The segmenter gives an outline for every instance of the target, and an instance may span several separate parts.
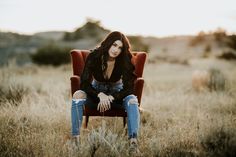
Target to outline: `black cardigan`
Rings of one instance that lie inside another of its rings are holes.
[[[117,82],[118,80],[122,79],[123,85],[123,89],[116,93],[112,94],[115,100],[121,100],[125,97],[131,94],[134,94],[134,80],[137,78],[135,73],[134,72],[135,68],[133,64],[131,62],[131,58],[127,59],[126,64],[126,66],[120,65],[119,66],[116,60],[114,67],[114,68],[111,75],[109,79],[105,79],[103,75],[102,68],[101,58],[98,53],[97,51],[91,51],[86,60],[84,68],[81,77],[81,85],[80,83],[81,90],[85,91],[86,93],[95,98],[96,98],[99,93],[99,91],[97,91],[92,87],[91,82],[92,78],[100,82],[111,83]]]

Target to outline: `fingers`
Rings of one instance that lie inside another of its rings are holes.
[[[111,103],[112,102],[108,101],[107,102],[106,110],[112,109],[111,108]]]
[[[109,109],[108,106],[110,102],[108,101],[104,101],[104,112]]]
[[[98,94],[98,96],[100,100],[99,104],[98,105],[97,110],[100,110],[100,112],[103,112],[110,109],[111,107],[111,103],[114,99],[114,97],[110,95],[109,96],[101,92]]]
[[[101,105],[99,101],[97,108],[98,112],[100,109],[100,107]]]
[[[105,108],[105,104],[103,100],[101,103],[101,105],[100,112],[104,112]]]
[[[104,106],[105,106],[103,101],[100,101],[98,104],[97,110],[101,112],[104,112],[104,108],[105,110]]]
[[[111,107],[110,101],[108,100],[104,101],[101,101],[98,103],[97,110],[101,111],[99,112],[104,112],[110,109]]]
[[[108,110],[111,109],[111,101],[109,101],[108,104]]]
[[[109,109],[107,109],[108,111],[111,107],[111,103],[109,101],[107,108]]]
[[[97,108],[98,111],[103,112],[104,112],[104,103],[103,102],[99,102]]]
[[[109,94],[108,99],[111,103],[114,99],[114,97],[110,95]]]
[[[102,112],[105,112],[106,110],[106,102],[104,100],[103,104],[103,108]]]

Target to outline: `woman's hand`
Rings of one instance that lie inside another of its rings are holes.
[[[100,102],[98,104],[97,110],[99,110],[101,112],[105,112],[105,111],[110,109],[111,107],[111,103],[114,99],[114,97],[110,95],[109,96],[105,94],[102,92],[101,91],[98,95],[98,96],[100,100]]]
[[[108,96],[110,102],[112,102],[114,99],[115,98],[111,95]]]

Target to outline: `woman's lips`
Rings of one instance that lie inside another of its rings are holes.
[[[116,56],[117,54],[118,53],[112,52],[112,54]]]

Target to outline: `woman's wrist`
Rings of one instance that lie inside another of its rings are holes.
[[[99,92],[97,96],[98,97],[99,97],[103,94],[105,94],[103,92]]]

